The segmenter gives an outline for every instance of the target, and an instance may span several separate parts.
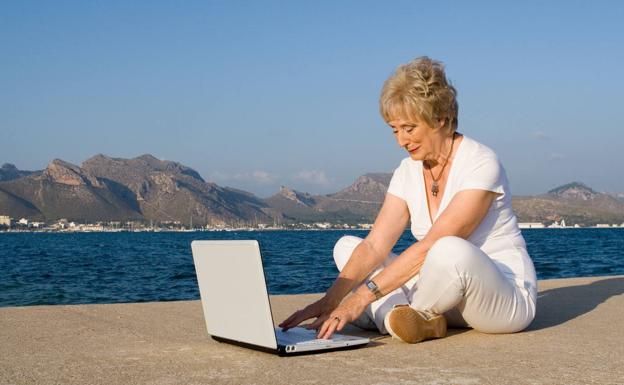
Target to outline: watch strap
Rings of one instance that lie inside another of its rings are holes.
[[[374,281],[370,280],[367,280],[365,283],[366,287],[375,295],[375,297],[377,300],[383,297],[383,295]]]

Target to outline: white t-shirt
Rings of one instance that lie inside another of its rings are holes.
[[[526,250],[526,245],[517,224],[516,218],[512,208],[511,196],[507,176],[494,151],[482,144],[465,136],[460,143],[451,166],[443,195],[434,221],[439,217],[455,195],[462,190],[479,189],[494,192],[498,194],[481,223],[468,239],[472,243],[485,252],[506,276],[535,293],[536,287],[536,277],[533,264]],[[411,219],[411,232],[417,240],[423,239],[432,226],[427,202],[423,172],[423,162],[413,160],[409,157],[403,159],[399,167],[395,170],[388,189],[389,193],[402,199],[407,203]]]

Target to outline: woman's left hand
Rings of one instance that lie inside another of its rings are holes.
[[[311,324],[306,327],[318,330],[317,338],[322,339],[329,339],[334,332],[342,330],[346,324],[355,320],[362,314],[369,303],[365,297],[356,293],[353,293],[345,299],[337,308],[327,315],[323,315],[318,318]]]

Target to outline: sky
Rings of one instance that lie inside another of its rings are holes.
[[[408,153],[399,148],[378,111],[378,98],[384,80],[400,65],[424,54],[445,63],[448,77],[459,92],[459,131],[495,149],[507,172],[514,195],[538,194],[568,182],[580,181],[599,191],[624,192],[624,116],[622,112],[624,81],[624,1],[562,1],[484,2],[362,1],[185,1],[1,1],[0,7],[0,163],[11,163],[24,170],[43,169],[55,157],[78,165],[95,154],[129,158],[147,153],[192,167],[209,181],[250,191],[264,198],[277,192],[281,185],[316,194],[333,193],[351,184],[359,176],[368,172],[392,172]]]

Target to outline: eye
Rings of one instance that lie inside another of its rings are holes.
[[[410,133],[414,130],[415,126],[405,126],[404,129],[405,132],[409,134]]]

